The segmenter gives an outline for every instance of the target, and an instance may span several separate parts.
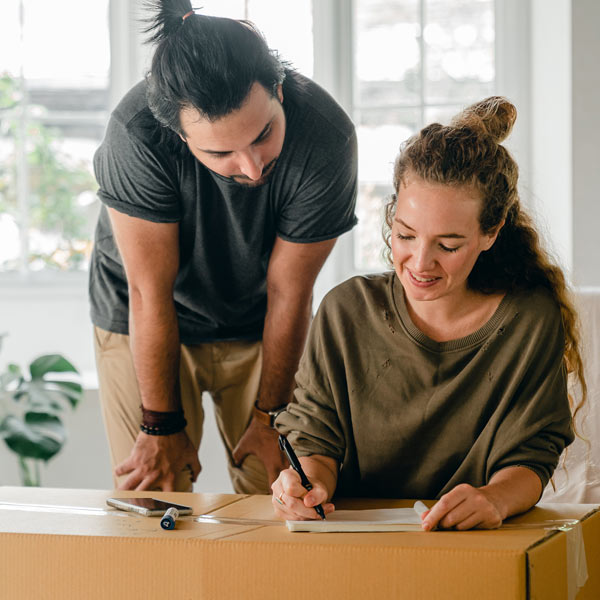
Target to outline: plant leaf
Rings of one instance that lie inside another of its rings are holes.
[[[56,354],[50,355],[43,355],[35,359],[29,366],[32,379],[41,379],[44,375],[48,373],[69,372],[78,373],[78,371],[67,359],[60,355]]]
[[[11,415],[7,416],[0,425],[0,434],[9,448],[17,454],[25,458],[41,459],[47,461],[59,452],[66,440],[66,431],[60,418],[54,415],[41,412],[27,412],[23,420]]]
[[[83,388],[80,383],[69,381],[63,381],[45,380],[48,385],[46,389],[56,388],[54,391],[68,399],[73,409],[76,407],[83,397]]]
[[[4,390],[10,385],[21,378],[21,369],[17,365],[13,364],[9,364],[4,372],[0,376],[0,390]]]

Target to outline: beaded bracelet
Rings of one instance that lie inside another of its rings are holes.
[[[184,416],[183,410],[173,411],[154,411],[146,409],[142,405],[142,422],[140,426],[141,431],[149,435],[155,435],[162,436],[175,434],[185,429],[187,422]]]

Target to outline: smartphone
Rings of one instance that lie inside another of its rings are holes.
[[[145,516],[163,516],[167,509],[173,507],[177,509],[180,515],[185,515],[192,514],[192,507],[150,498],[132,497],[130,498],[109,498],[106,500],[107,504],[121,510],[136,512]]]

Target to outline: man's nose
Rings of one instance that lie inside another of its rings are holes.
[[[259,153],[249,149],[240,154],[239,163],[239,167],[242,174],[252,180],[259,180],[262,174],[264,166],[264,162]]]

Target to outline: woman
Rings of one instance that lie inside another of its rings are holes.
[[[437,527],[462,529],[499,527],[505,518],[531,508],[539,499],[565,447],[573,441],[572,412],[567,391],[567,375],[572,372],[580,384],[584,402],[585,390],[576,315],[568,296],[564,276],[543,251],[533,225],[520,206],[517,189],[518,167],[501,143],[511,131],[517,109],[504,98],[491,97],[464,110],[448,127],[432,123],[404,144],[395,163],[394,195],[385,212],[393,272],[351,279],[330,292],[319,307],[298,372],[295,399],[277,419],[277,429],[291,441],[314,488],[308,494],[291,468],[283,471],[272,486],[275,514],[286,519],[317,519],[314,506],[322,503],[326,514],[334,510],[331,496],[440,499],[422,518],[425,531]]]

